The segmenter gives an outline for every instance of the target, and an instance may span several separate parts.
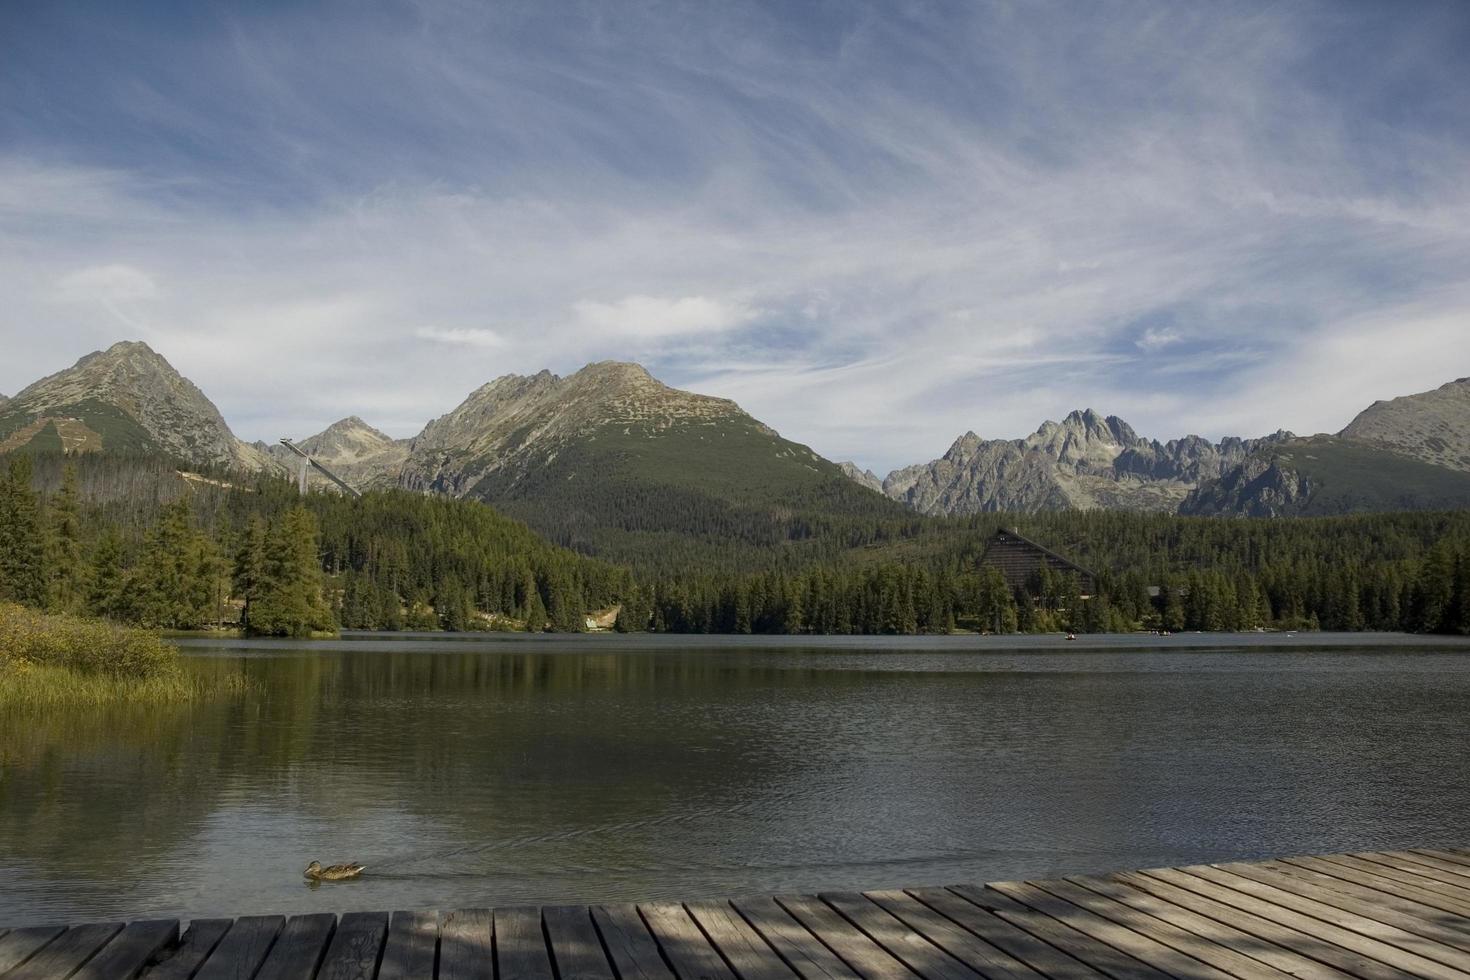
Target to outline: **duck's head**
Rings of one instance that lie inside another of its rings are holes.
[[[313,860],[306,868],[304,871],[304,875],[308,877],[314,877],[320,874],[321,868],[319,861]]]

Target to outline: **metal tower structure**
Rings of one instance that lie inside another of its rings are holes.
[[[301,459],[298,474],[298,489],[303,496],[306,492],[306,486],[308,467],[314,468],[352,497],[361,498],[360,492],[330,471],[327,467],[313,458],[303,450],[286,438],[281,438],[280,443]]]

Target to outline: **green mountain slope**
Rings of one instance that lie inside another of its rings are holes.
[[[1319,436],[1263,447],[1233,471],[1193,492],[1181,507],[1181,513],[1193,515],[1286,516],[1327,516],[1353,513],[1457,509],[1470,507],[1470,473],[1434,465],[1373,444],[1332,436]]]
[[[562,379],[545,372],[529,378],[510,376],[484,386],[450,414],[430,424],[415,441],[401,478],[405,486],[486,500],[558,542],[583,552],[670,570],[696,560],[707,567],[762,567],[815,560],[842,547],[842,529],[851,523],[905,515],[904,509],[852,481],[837,466],[806,447],[785,439],[729,401],[667,388],[636,365],[604,362]]]

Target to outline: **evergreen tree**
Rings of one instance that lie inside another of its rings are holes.
[[[30,456],[20,455],[10,459],[5,479],[0,480],[0,598],[31,606],[43,606],[47,597],[44,559],[45,555],[44,541],[41,529],[37,494],[31,489],[32,465]]]
[[[84,608],[89,615],[122,620],[130,618],[123,561],[123,547],[121,538],[116,528],[108,527],[101,535],[92,556],[90,580]]]
[[[267,532],[265,546],[264,579],[251,610],[246,630],[254,635],[306,636],[315,631],[326,631],[333,628],[330,611],[323,598],[316,521],[304,508],[297,506],[290,510]]]
[[[75,612],[81,608],[86,598],[85,565],[83,552],[79,494],[75,466],[67,466],[64,470],[62,487],[53,500],[49,509],[49,533],[46,544],[46,562],[49,579],[48,597],[50,606],[54,611]]]

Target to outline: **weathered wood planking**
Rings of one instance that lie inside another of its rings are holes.
[[[449,913],[441,926],[439,944],[438,976],[444,980],[493,980],[492,913],[487,909],[466,909]]]
[[[233,925],[233,919],[201,919],[192,921],[175,948],[165,952],[161,961],[147,970],[143,975],[149,980],[190,980]]]
[[[1470,850],[1416,849],[1208,865],[973,886],[610,906],[517,907],[430,912],[320,914],[195,921],[182,934],[175,920],[45,927],[0,927],[0,980],[406,980],[981,980],[1145,980],[1171,977],[1192,980],[1470,980]]]
[[[438,948],[439,934],[438,917],[432,913],[398,911],[393,913],[378,975],[379,980],[409,980],[434,976]]]
[[[47,943],[22,963],[5,974],[6,980],[48,980],[70,977],[89,959],[96,955],[109,940],[123,929],[123,923],[102,923],[73,926]]]
[[[177,945],[180,933],[178,920],[148,920],[131,922],[74,974],[74,980],[132,980],[163,950]]]

